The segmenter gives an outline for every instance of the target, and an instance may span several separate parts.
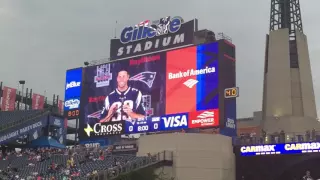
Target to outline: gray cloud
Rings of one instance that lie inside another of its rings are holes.
[[[237,84],[241,88],[241,92],[238,103],[238,115],[242,117],[251,115],[253,111],[261,109],[263,68],[264,60],[265,35],[268,31],[270,2],[258,0],[237,1],[233,0],[200,0],[196,1],[186,0],[179,0],[171,1],[167,0],[157,1],[136,0],[132,1],[113,1],[97,0],[93,1],[81,0],[74,0],[64,1],[60,0],[50,1],[34,0],[24,1],[0,0],[0,59],[1,63],[0,70],[0,78],[7,86],[16,87],[19,79],[26,79],[28,88],[33,88],[34,92],[42,93],[46,90],[49,97],[53,94],[63,95],[65,76],[66,69],[82,66],[82,62],[109,57],[109,41],[114,35],[115,27],[119,33],[121,27],[134,24],[144,19],[155,19],[168,15],[179,15],[186,19],[199,18],[200,28],[206,28],[218,32],[224,32],[232,38],[237,47]],[[308,37],[310,54],[312,61],[316,93],[319,89],[320,74],[316,72],[315,66],[319,64],[316,60],[320,58],[320,37],[316,35],[320,28],[320,23],[316,23],[319,12],[316,8],[320,3],[316,0],[301,1],[302,8],[304,29]],[[118,25],[114,27],[117,19]]]

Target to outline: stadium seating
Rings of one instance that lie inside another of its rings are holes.
[[[54,153],[50,155],[51,156],[42,160],[43,161],[29,160],[30,156],[26,154],[18,156],[14,152],[14,154],[9,155],[5,158],[0,158],[0,179],[7,179],[11,175],[18,175],[20,179],[27,179],[27,177],[35,176],[35,174],[41,174],[43,177],[48,178],[53,176],[57,179],[61,179],[65,174],[66,167],[69,156],[63,153]],[[80,179],[78,180],[87,179],[94,171],[101,172],[109,169],[114,167],[116,162],[124,165],[128,162],[135,164],[141,164],[151,158],[148,157],[137,157],[131,154],[113,155],[107,155],[104,160],[99,160],[99,154],[98,150],[102,150],[104,149],[99,149],[94,152],[90,150],[86,149],[82,149],[73,155],[75,167],[70,169],[69,168],[70,174],[80,172],[79,176],[72,178],[75,179]],[[61,167],[61,171],[52,171],[48,168],[53,163]],[[86,152],[90,152],[93,159],[88,160],[85,156]],[[4,173],[9,165],[14,171],[11,170],[10,173]]]
[[[23,123],[23,121],[27,120],[36,116],[39,115],[43,114],[47,112],[47,110],[23,110],[21,111],[0,111],[0,131],[4,129],[19,123]]]

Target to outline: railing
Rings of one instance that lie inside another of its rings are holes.
[[[269,134],[262,136],[249,135],[245,136],[235,137],[233,140],[233,144],[236,145],[250,145],[269,144],[289,143],[304,142],[320,142],[320,132],[319,132],[313,130],[302,133],[304,132],[292,133],[285,133],[273,134]]]
[[[38,118],[47,114],[51,112],[47,110],[43,110],[43,111],[38,112],[34,114],[28,115],[27,117],[23,117],[20,119],[16,121],[7,123],[7,124],[0,126],[0,132],[8,129],[21,124],[27,122],[34,120],[37,118]]]
[[[108,170],[101,171],[96,174],[91,176],[86,179],[88,180],[112,180],[116,178],[121,175],[124,175],[133,171],[134,171],[162,162],[166,160],[172,161],[173,157],[173,152],[169,151],[164,151],[153,155],[140,159],[130,162],[129,161],[126,165],[119,167],[119,166],[107,169]]]
[[[216,34],[216,38],[217,40],[224,39],[232,43],[232,38],[227,35],[224,33],[222,32],[220,32]]]

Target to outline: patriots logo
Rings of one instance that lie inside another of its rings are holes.
[[[93,113],[88,115],[87,118],[89,118],[100,119],[102,110],[98,110],[100,111],[97,111]]]
[[[156,76],[156,72],[144,71],[146,72],[142,72],[130,78],[129,80],[134,81],[139,81],[145,84],[150,88],[152,87],[154,81]]]

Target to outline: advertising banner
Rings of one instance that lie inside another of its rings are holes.
[[[2,101],[1,108],[2,111],[13,111],[15,108],[16,93],[16,89],[12,88],[11,88],[4,86],[3,89]]]
[[[44,106],[45,97],[41,95],[33,93],[32,98],[32,109],[37,110],[39,110],[37,109],[41,110],[45,107]]]
[[[47,124],[47,118],[46,116],[44,117],[39,118],[39,121],[34,121],[17,126],[14,128],[9,129],[0,135],[0,144],[5,144],[9,141],[13,140],[20,137],[31,133],[33,138],[34,139],[38,138],[42,131],[42,128],[46,126]]]
[[[125,144],[121,145],[113,145],[113,147],[112,152],[128,152],[137,151],[137,145],[135,144]]]
[[[65,101],[71,98],[78,97],[82,96],[81,95],[82,79],[82,68],[75,68],[77,69],[73,69],[67,70],[66,75],[65,93]]]
[[[236,113],[236,99],[234,98],[232,99],[230,98],[226,99],[225,100],[225,112],[224,121],[224,126],[220,129],[220,133],[227,136],[233,137],[237,136],[237,130]]]
[[[213,43],[196,46],[134,58],[96,66],[87,67],[85,71],[82,96],[81,100],[80,129],[80,138],[86,138],[93,137],[92,135],[88,136],[84,129],[89,127],[93,128],[95,124],[125,121],[123,130],[127,133],[158,131],[200,127],[208,127],[219,126],[219,95],[218,86],[219,74],[218,57],[211,55],[219,52],[217,43]],[[188,112],[196,112],[198,116],[205,112],[208,109],[207,116],[199,119],[193,119],[195,123],[192,127],[188,127],[189,116]],[[80,99],[75,99],[70,102],[66,101],[65,108],[77,108],[80,104]]]
[[[58,103],[58,109],[60,114],[62,115],[64,111],[64,102],[61,100],[59,100]]]
[[[219,124],[219,110],[217,109],[210,109],[212,110],[207,110],[195,112],[190,113],[189,122],[189,128],[200,128],[218,126]]]
[[[240,155],[243,156],[247,156],[266,155],[287,154],[299,154],[306,153],[319,152],[320,150],[320,142],[314,142],[310,143],[296,143],[276,144],[260,145],[244,146],[240,147]]]
[[[80,141],[79,143],[84,145],[89,148],[92,147],[103,147],[108,145],[107,139],[103,138],[105,139],[96,139],[92,141]]]
[[[75,68],[77,69],[73,69],[67,70],[66,75],[65,93],[64,110],[64,116],[68,119],[74,119],[78,118],[80,113],[79,110],[80,105],[80,101],[82,86],[82,79],[83,69],[81,68]]]
[[[49,121],[51,126],[54,126],[55,131],[54,132],[53,137],[62,144],[65,143],[67,131],[67,127],[65,125],[65,119],[60,117],[50,116],[50,117]]]
[[[152,22],[148,20],[141,23],[135,26],[126,27],[121,31],[120,38],[111,40],[110,51],[110,59],[114,60],[140,56],[157,52],[161,52],[167,50],[174,49],[180,47],[184,47],[193,45],[193,41],[196,24],[197,20],[193,20],[186,22],[180,17],[172,17],[168,16]]]

